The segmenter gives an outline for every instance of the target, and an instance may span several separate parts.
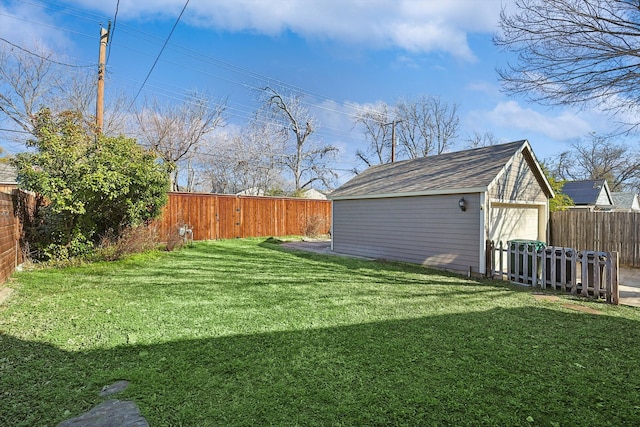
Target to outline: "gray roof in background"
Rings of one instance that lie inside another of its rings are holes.
[[[637,194],[632,192],[612,192],[611,194],[615,208],[619,208],[628,209],[632,209],[633,203],[637,196]]]
[[[570,181],[565,183],[561,191],[572,199],[575,205],[595,205],[601,192],[606,185],[606,180],[602,179],[594,180]]]
[[[408,160],[371,167],[353,178],[330,194],[328,198],[353,197],[372,195],[380,195],[426,193],[432,191],[473,189],[478,188],[487,188],[510,159],[522,148],[526,140],[516,142],[473,149]]]
[[[12,165],[8,163],[0,162],[0,183],[6,183],[15,184],[17,181],[17,169]]]

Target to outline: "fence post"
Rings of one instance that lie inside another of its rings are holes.
[[[489,277],[494,278],[494,245],[493,241],[487,239],[485,246],[485,277]]]
[[[504,265],[504,258],[505,250],[504,245],[502,239],[499,243],[500,256],[499,259],[499,268],[501,279],[503,279]],[[508,251],[507,254],[508,256]]]
[[[594,252],[593,267],[593,282],[594,280],[593,287],[594,297],[599,299],[602,286],[601,268],[600,261],[600,256],[601,252]]]
[[[611,285],[611,301],[607,301],[615,305],[619,305],[619,283],[618,279],[619,265],[619,256],[618,252],[615,251],[610,253],[610,265],[611,273],[610,271]]]
[[[550,266],[549,277],[552,284],[554,290],[557,289],[557,275],[555,274],[557,270],[557,260],[555,247],[552,247],[551,253],[549,254],[550,258]],[[565,286],[561,280],[560,286],[563,291],[565,290]]]
[[[515,266],[512,260],[517,261],[517,257],[515,255],[515,251],[513,242],[507,242],[508,249],[507,250],[507,276],[509,281],[515,281]]]
[[[531,268],[529,261],[530,259],[530,245],[526,244],[523,245],[522,264],[522,282],[528,285],[532,278],[528,276],[530,276],[529,271]]]
[[[562,248],[562,250],[560,253],[560,282],[565,283],[567,282],[567,248]]]
[[[541,258],[540,260],[542,264],[541,267],[541,271],[540,286],[542,289],[546,289],[547,283],[546,278],[548,274],[547,267],[547,248],[543,248],[541,252]]]
[[[571,261],[571,293],[573,294],[577,294],[577,271],[578,253],[576,249],[572,250]]]
[[[589,251],[583,251],[583,258],[582,273],[583,271],[582,284],[581,295],[587,297],[588,297],[588,289],[590,285],[590,278],[588,273],[590,260]]]
[[[535,245],[526,245],[531,247],[529,248],[532,262],[530,280],[531,280],[531,284],[534,288],[538,286],[538,275],[537,271],[538,261],[538,254]]]

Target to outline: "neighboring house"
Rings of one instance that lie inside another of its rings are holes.
[[[371,167],[355,177],[329,195],[333,201],[332,248],[335,252],[375,258],[405,261],[456,271],[485,274],[486,266],[486,240],[505,241],[515,239],[528,239],[546,241],[548,220],[548,199],[555,196],[533,153],[528,140],[403,161]]]
[[[637,193],[632,192],[614,192],[611,193],[614,206],[615,210],[627,211],[638,212],[640,211],[640,204]]]
[[[252,188],[248,188],[236,193],[236,195],[247,196],[264,196],[265,194],[264,190],[260,188],[256,187],[250,187]]]
[[[319,191],[314,189],[310,189],[303,192],[301,197],[303,198],[315,200],[326,200],[327,196]]]
[[[569,181],[564,184],[561,190],[562,193],[570,197],[573,201],[575,205],[568,208],[575,209],[604,210],[609,210],[613,209],[614,205],[609,187],[605,179],[594,180]]]
[[[10,193],[17,188],[17,169],[13,165],[4,162],[0,162],[0,191]]]

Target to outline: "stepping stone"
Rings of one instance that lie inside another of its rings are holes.
[[[89,411],[75,418],[60,422],[57,427],[149,427],[149,424],[141,414],[137,406],[134,402],[128,401],[108,400],[95,407]]]
[[[104,397],[112,395],[120,392],[124,390],[128,387],[130,383],[129,382],[125,380],[121,380],[111,385],[103,387],[103,388],[99,394],[99,396]]]
[[[590,314],[595,314],[599,315],[604,313],[603,312],[598,310],[583,306],[575,304],[563,304],[562,307]]]

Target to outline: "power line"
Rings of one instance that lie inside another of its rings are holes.
[[[93,67],[96,65],[76,65],[64,63],[57,61],[51,59],[42,55],[33,52],[20,46],[9,41],[1,37],[0,36],[0,40],[28,54],[49,62],[59,65],[74,68],[86,68]]]
[[[181,46],[169,46],[170,49],[195,59],[210,63],[219,68],[225,69],[241,75],[260,81],[260,83],[248,84],[229,78],[207,72],[191,67],[192,70],[220,79],[252,89],[257,89],[267,85],[275,85],[302,95],[309,95],[314,98],[335,102],[354,112],[369,111],[369,107],[347,102],[339,102],[321,93],[308,90],[298,86],[286,83],[280,80],[231,63],[220,59],[205,55],[193,49]],[[61,13],[89,20],[84,16],[98,17],[92,14],[65,6],[66,10]],[[137,37],[143,36],[149,42],[153,43],[159,39],[150,34],[138,30],[137,28],[131,27],[130,31],[125,31]],[[323,105],[302,100],[304,104],[343,115],[352,115],[338,110],[334,110]],[[43,9],[55,10],[46,4],[39,4]],[[21,0],[25,3],[33,5],[38,5],[37,3]],[[185,69],[184,63],[173,63]],[[72,30],[61,29],[67,32],[74,33]],[[117,19],[117,10],[114,19]],[[139,95],[139,91],[135,98],[137,99]],[[111,48],[111,43],[109,46],[109,53]],[[75,13],[68,12],[73,10]],[[122,25],[118,26],[121,30]],[[167,40],[164,45],[167,46]],[[125,24],[125,28],[129,27]]]
[[[187,0],[174,25],[164,43],[152,66],[132,102],[130,108],[132,107],[145,85],[160,58],[170,39],[182,16],[188,5],[190,0]]]
[[[303,96],[308,95],[314,98],[334,102],[341,105],[355,113],[360,112],[375,111],[372,108],[348,102],[342,103],[324,94],[306,89],[260,73],[202,53],[191,48],[173,45],[167,47],[173,51],[199,61],[212,64],[216,67],[230,71],[237,75],[243,75],[258,81],[252,84],[219,75],[193,67],[187,67],[184,62],[170,61],[166,61],[182,68],[186,68],[219,79],[248,88],[250,90],[261,89],[266,85],[274,85]],[[147,33],[141,32],[137,29],[132,27],[128,32],[126,23],[123,31],[138,37],[143,34],[148,42],[153,43],[158,38]],[[351,116],[352,114],[332,109],[326,106],[302,100],[302,103],[339,114]],[[140,54],[145,52],[136,51]],[[132,50],[130,47],[124,47]]]
[[[32,133],[27,131],[21,130],[10,129],[4,128],[0,128],[0,131],[4,132],[21,133],[27,134],[31,134]]]
[[[111,48],[113,44],[113,39],[116,28],[119,8],[120,0],[117,0],[117,2],[113,20],[113,25],[111,31],[109,35],[110,43],[108,49],[107,58],[105,63],[105,67],[109,61],[111,50]]]
[[[230,71],[237,76],[248,76],[248,81],[244,82],[239,79],[211,73],[210,67],[201,68],[197,66],[186,67],[185,62],[169,61],[183,68],[187,68],[197,72],[206,74],[217,79],[227,80],[231,83],[250,89],[261,88],[266,85],[277,86],[285,90],[289,90],[302,96],[307,95],[316,98],[317,102],[300,100],[303,104],[326,111],[344,116],[353,116],[347,111],[366,111],[372,108],[366,105],[358,105],[348,102],[338,101],[320,93],[311,91],[285,82],[281,80],[251,70],[215,57],[204,55],[200,52],[188,47],[172,45],[168,43],[189,2],[187,1],[181,12],[168,37],[164,42],[162,49],[154,61],[154,65],[137,92],[135,102],[139,96],[144,87],[148,87],[148,80],[152,71],[166,48],[173,50],[178,53],[212,65],[217,68]],[[155,36],[141,31],[134,27],[129,27],[125,24],[119,23],[117,28],[145,40],[151,43],[157,43],[163,40]],[[247,119],[253,117],[252,113],[248,111],[250,107],[231,103],[227,111],[231,115],[241,119]],[[349,141],[351,138],[339,129],[324,126],[316,132],[318,136],[335,137]],[[65,5],[61,13],[80,18],[87,21],[97,16],[80,10],[71,8]],[[341,106],[338,110],[322,102],[329,101]],[[42,8],[55,10],[47,5],[56,2],[54,1],[40,4]],[[159,87],[159,92],[169,92],[166,87]],[[169,95],[169,97],[177,100],[183,98]],[[118,14],[118,5],[114,19],[116,21]],[[62,29],[67,32],[74,33],[74,31]],[[125,50],[132,47],[124,45]],[[27,1],[21,0],[26,3],[35,4]],[[175,89],[180,89],[177,85]],[[109,49],[113,46],[109,45]]]

